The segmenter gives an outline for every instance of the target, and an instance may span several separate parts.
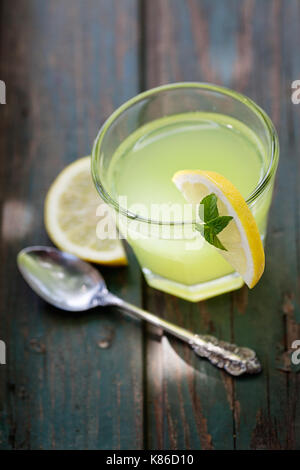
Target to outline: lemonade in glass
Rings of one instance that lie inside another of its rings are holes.
[[[100,195],[115,211],[118,227],[134,250],[148,284],[156,288],[191,301],[197,301],[239,288],[244,284],[242,278],[223,257],[215,247],[207,243],[195,228],[197,214],[194,207],[186,207],[187,203],[172,181],[173,174],[182,169],[213,171],[225,176],[240,191],[255,218],[262,240],[265,239],[268,215],[278,160],[279,148],[276,131],[267,115],[253,101],[238,93],[215,85],[196,83],[179,83],[159,87],[140,94],[123,105],[105,122],[98,135],[93,148],[92,161],[93,178]]]

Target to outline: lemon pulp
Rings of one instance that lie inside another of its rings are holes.
[[[119,239],[111,238],[108,232],[107,238],[101,239],[97,236],[97,224],[101,222],[100,218],[97,214],[97,210],[102,202],[94,186],[91,175],[91,161],[90,157],[85,157],[77,160],[68,166],[60,173],[52,184],[46,196],[44,212],[45,225],[49,236],[55,244],[62,250],[73,254],[87,261],[111,265],[122,265],[127,264],[126,254]]]

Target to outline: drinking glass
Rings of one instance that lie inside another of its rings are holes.
[[[92,174],[97,189],[102,199],[113,209],[119,230],[125,237],[135,253],[148,284],[153,287],[191,301],[197,301],[239,288],[243,285],[243,280],[212,246],[208,245],[194,228],[196,220],[194,215],[180,219],[163,217],[159,219],[129,207],[124,203],[116,180],[120,166],[126,168],[127,155],[125,149],[132,140],[132,147],[136,141],[141,143],[155,126],[156,137],[167,123],[175,125],[176,132],[180,132],[180,120],[183,115],[185,124],[192,121],[198,112],[212,124],[221,122],[230,130],[231,123],[236,123],[255,148],[260,157],[260,178],[247,194],[246,201],[256,220],[263,243],[266,235],[268,213],[271,201],[275,175],[279,156],[278,138],[272,122],[265,112],[246,96],[225,88],[209,84],[184,82],[161,86],[142,93],[129,100],[114,112],[102,126],[94,143],[92,154]],[[153,153],[153,171],[144,173],[133,166],[131,173],[127,171],[128,190],[136,189],[138,195],[136,203],[143,200],[143,186],[150,181],[153,188],[153,199],[162,190],[160,176],[169,164],[165,162],[163,152],[158,162],[156,153]],[[251,169],[251,161],[243,157],[243,146],[240,147],[241,159],[234,165],[228,156],[224,156],[221,144],[218,159],[229,172],[247,168]],[[186,158],[191,144],[187,138],[185,155],[177,163],[176,170],[186,169]],[[198,169],[210,170],[202,167],[200,159]],[[121,155],[121,160],[116,159],[116,155]],[[216,152],[215,143],[212,152]],[[155,171],[157,178],[153,176]]]

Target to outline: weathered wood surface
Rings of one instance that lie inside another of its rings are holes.
[[[296,367],[291,368],[288,351],[294,339],[300,339],[299,274],[299,216],[298,199],[299,187],[300,107],[291,103],[291,82],[300,77],[299,37],[300,5],[299,1],[207,0],[86,0],[58,1],[20,0],[13,5],[7,0],[2,0],[0,18],[0,78],[7,83],[7,104],[0,107],[0,192],[2,211],[0,338],[8,344],[8,364],[0,367],[0,449],[68,448],[129,449],[153,448],[170,449],[300,449],[299,375]],[[109,310],[80,316],[63,315],[41,301],[27,288],[16,269],[15,258],[19,249],[29,244],[48,243],[42,220],[43,199],[50,183],[63,166],[79,156],[88,154],[99,126],[115,107],[140,90],[168,82],[182,80],[210,81],[236,89],[250,96],[269,113],[278,129],[281,145],[281,157],[267,238],[267,269],[260,284],[250,293],[245,289],[204,302],[192,304],[148,288],[142,280],[136,263],[131,254],[130,268],[105,270],[110,288],[126,298],[195,331],[207,332],[256,348],[265,370],[259,377],[233,379],[193,355],[189,348],[165,337],[154,336],[148,329]]]
[[[21,0],[13,4],[9,1],[1,1],[1,78],[7,83],[7,104],[1,107],[1,197],[4,202],[2,223],[1,268],[1,312],[0,337],[8,343],[7,365],[0,368],[0,447],[5,448],[133,448],[141,448],[143,444],[143,404],[142,400],[143,356],[142,329],[140,324],[127,319],[117,312],[99,310],[76,318],[58,311],[38,299],[25,284],[16,269],[16,254],[24,245],[49,244],[43,225],[43,201],[50,183],[64,166],[78,157],[89,154],[98,129],[114,108],[138,92],[138,20],[135,0],[45,1]],[[140,274],[133,259],[130,268],[104,271],[111,289],[135,303],[140,304]]]
[[[175,345],[171,348],[167,340],[158,345],[148,342],[148,396],[153,399],[148,406],[149,437],[148,446],[206,448],[271,449],[300,447],[299,410],[299,374],[289,371],[290,361],[286,351],[300,334],[296,318],[299,322],[298,224],[297,201],[299,165],[299,122],[300,108],[291,103],[291,82],[300,76],[300,60],[296,50],[299,43],[299,26],[300,4],[296,1],[287,2],[273,1],[240,1],[154,0],[146,3],[146,88],[166,82],[188,80],[215,82],[242,92],[251,97],[269,113],[278,128],[282,152],[270,221],[267,245],[267,269],[260,284],[251,292],[246,289],[192,306],[188,303],[147,289],[148,307],[163,312],[164,316],[192,328],[214,333],[227,340],[250,345],[256,349],[263,363],[264,371],[259,377],[232,379],[215,370],[203,362],[197,362],[185,347]],[[160,380],[151,380],[158,360],[160,368]],[[161,399],[158,407],[155,402],[157,395]]]

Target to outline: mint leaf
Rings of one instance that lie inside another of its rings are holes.
[[[215,219],[219,214],[217,206],[217,196],[213,193],[212,193],[204,197],[200,203],[200,204],[204,206],[204,222],[206,223],[213,219]]]
[[[221,232],[228,224],[233,218],[232,216],[219,216],[214,219],[209,221],[208,224],[211,228],[213,228],[215,234],[217,234]]]
[[[214,237],[214,241],[213,245],[218,248],[224,251],[228,251],[224,245],[222,243],[219,238],[215,235]]]
[[[204,229],[205,225],[197,224],[196,223],[194,228],[201,233],[202,236],[204,236]]]
[[[203,234],[206,241],[211,244],[214,244],[215,235],[213,229],[211,229],[208,225],[204,225],[204,230]]]
[[[195,229],[201,233],[204,237],[206,241],[217,248],[227,251],[225,247],[217,236],[229,223],[233,218],[232,216],[219,216],[217,204],[217,198],[216,194],[212,193],[202,199],[200,204],[204,206],[204,224],[196,224]],[[199,208],[199,215],[201,219],[201,211]]]
[[[204,237],[206,241],[217,248],[221,249],[222,250],[227,251],[227,250],[215,233],[212,227],[205,225],[204,228]]]

